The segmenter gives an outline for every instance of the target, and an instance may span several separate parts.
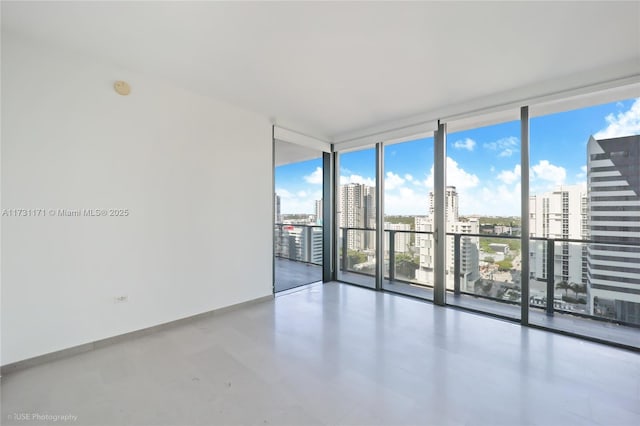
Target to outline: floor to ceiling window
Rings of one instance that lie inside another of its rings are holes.
[[[523,108],[478,118],[466,118],[440,125],[436,137],[423,137],[401,142],[380,142],[376,148],[340,153],[337,161],[335,253],[338,280],[413,296],[547,328],[637,348],[640,325],[640,123],[640,99],[629,99],[560,113],[558,103]],[[438,221],[444,221],[445,244],[438,246]],[[441,149],[446,127],[446,157]],[[384,181],[384,191],[380,193],[375,183]],[[482,126],[468,125],[472,123],[496,123]],[[384,221],[376,217],[383,211]],[[515,119],[521,112],[523,120]]]
[[[323,246],[323,202],[322,187],[323,181],[322,158],[282,165],[275,168],[275,185],[274,204],[275,208],[274,241],[275,265],[274,276],[274,290],[278,292],[322,280]]]
[[[446,179],[445,201],[447,241],[446,246],[445,277],[448,303],[511,318],[520,318],[521,288],[520,209],[520,120],[449,133],[447,137]]]
[[[433,190],[433,137],[426,137],[405,142],[385,145],[384,150],[384,272],[383,289],[432,300],[433,296],[433,248],[432,215],[429,195]]]
[[[337,198],[337,221],[338,235],[337,239],[338,265],[337,278],[343,281],[375,289],[376,282],[376,149],[372,149],[341,153],[339,157],[339,177]]]
[[[640,327],[640,135],[640,99],[629,99],[573,110],[531,118],[530,221],[531,246],[530,251],[531,323],[626,343],[629,338],[629,327]]]

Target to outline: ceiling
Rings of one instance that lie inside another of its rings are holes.
[[[323,153],[322,151],[306,147],[301,145],[278,140],[276,140],[274,147],[274,166],[278,167],[284,165],[314,159],[322,158]]]
[[[543,92],[553,87],[553,82],[571,82],[574,76],[587,75],[580,84],[640,74],[640,2],[457,2],[319,3],[121,2],[2,2],[2,30],[105,60],[127,68],[161,77],[172,84],[258,112],[285,126],[328,141],[340,142],[359,133],[427,112],[452,111],[490,97],[495,104],[525,86]]]

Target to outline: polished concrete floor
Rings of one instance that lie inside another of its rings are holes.
[[[539,330],[526,328],[513,323],[453,309],[439,307],[418,300],[337,283],[309,285],[283,294],[270,301],[240,308],[155,333],[7,375],[1,378],[2,424],[51,424],[55,422],[14,420],[11,416],[26,414],[78,416],[76,420],[59,421],[54,424],[95,425],[634,425],[640,425],[640,354]]]

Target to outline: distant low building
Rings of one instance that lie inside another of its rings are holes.
[[[319,264],[322,264],[322,227],[301,226],[291,225],[283,225],[279,238],[281,247],[279,255],[289,259]]]
[[[495,225],[493,229],[493,233],[499,235],[512,235],[512,228],[511,226],[501,225]]]
[[[508,244],[496,243],[489,243],[489,248],[495,252],[504,254],[505,255],[509,253],[509,246]]]

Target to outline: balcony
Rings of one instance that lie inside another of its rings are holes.
[[[562,260],[562,255],[556,255],[556,248],[570,244],[572,248],[568,255],[586,252],[585,247],[596,246],[594,240],[558,240],[542,238],[531,238],[530,252],[534,253],[530,267],[533,277],[527,281],[529,288],[528,312],[530,325],[640,350],[640,321],[624,321],[616,318],[611,303],[591,297],[591,287],[579,281],[583,276],[582,260],[576,263],[576,282],[563,281],[554,260]],[[447,247],[446,271],[447,304],[453,306],[514,321],[521,321],[521,255],[519,251],[520,237],[449,233]],[[434,244],[431,232],[385,230],[384,276],[381,284],[383,290],[433,301],[433,266],[421,252]],[[349,245],[353,241],[364,241],[363,234],[376,231],[357,228],[341,228],[339,246],[340,281],[375,289],[375,251],[370,245],[361,249]],[[509,253],[488,253],[489,241],[500,240],[514,249]],[[536,279],[536,268],[548,271],[544,280]],[[627,243],[610,243],[617,246],[638,247]],[[597,247],[602,249],[603,242],[597,241]],[[360,234],[360,238],[355,238],[352,234]]]
[[[559,270],[557,263],[568,263],[567,257],[586,254],[590,246],[596,248],[599,255],[603,253],[603,243],[586,240],[558,240],[543,238],[530,238],[531,257],[529,287],[529,321],[530,325],[632,348],[640,348],[640,321],[624,321],[616,318],[615,303],[591,297],[591,288],[585,283],[567,280],[567,268]],[[446,271],[447,305],[519,322],[521,318],[521,255],[519,251],[520,237],[514,236],[448,233]],[[433,301],[433,269],[431,253],[433,238],[432,232],[385,230],[384,276],[382,282],[382,290]],[[322,226],[277,224],[275,228],[276,253],[275,270],[275,292],[281,291],[322,280]],[[371,289],[376,289],[375,230],[360,228],[341,228],[339,235],[339,280]],[[508,254],[491,251],[490,243],[513,248]],[[575,266],[576,281],[584,277],[582,258]],[[569,245],[568,256],[556,253]],[[624,247],[638,247],[627,243],[610,243]],[[536,278],[537,272],[545,279]]]
[[[283,224],[275,224],[274,232],[275,274],[274,288],[275,292],[285,291],[300,286],[322,280],[322,226]]]
[[[280,257],[275,258],[275,275],[276,277],[274,287],[275,292],[279,292],[315,282],[322,281],[322,266],[306,262],[298,261]]]

